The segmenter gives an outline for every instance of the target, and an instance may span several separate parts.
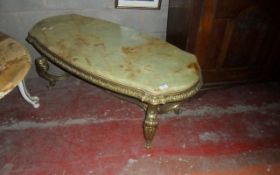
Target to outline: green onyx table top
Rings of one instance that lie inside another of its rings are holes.
[[[29,54],[26,48],[22,45],[12,38],[5,34],[0,32],[0,99],[2,98],[22,81],[28,72],[31,66],[31,59]]]
[[[200,68],[194,55],[183,51],[168,43],[159,39],[123,26],[110,22],[93,18],[73,14],[69,15],[65,15],[50,17],[38,22],[29,33],[27,40],[50,59],[65,69],[102,87],[127,95],[136,97],[145,102],[145,101],[154,104],[180,100],[190,95],[199,88],[201,79]]]

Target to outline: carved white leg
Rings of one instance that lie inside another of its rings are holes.
[[[28,92],[26,87],[25,82],[23,79],[18,85],[19,90],[24,99],[29,103],[33,105],[34,108],[38,108],[40,106],[39,102],[39,98],[36,96],[30,96],[29,92]]]

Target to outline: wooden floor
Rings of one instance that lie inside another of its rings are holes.
[[[59,82],[53,89],[46,88],[47,83],[43,80],[37,78],[26,81],[31,94],[39,96],[41,100],[41,105],[39,109],[35,109],[24,101],[16,89],[0,101],[0,175],[116,175],[246,175],[265,175],[269,174],[280,175],[280,83],[270,83],[239,86],[223,89],[200,92],[195,98],[191,99],[183,105],[184,110],[182,114],[176,115],[172,113],[164,114],[159,116],[159,126],[151,150],[145,150],[142,126],[144,111],[137,106],[121,100],[89,84],[72,77],[67,80]]]

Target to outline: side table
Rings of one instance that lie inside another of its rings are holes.
[[[0,32],[0,100],[7,94],[11,91],[17,86],[18,86],[20,92],[23,97],[28,103],[32,104],[34,108],[39,108],[39,98],[35,96],[31,96],[27,90],[24,79],[26,75],[30,69],[31,65],[31,58],[29,53],[25,47],[21,44],[12,38],[5,34]]]

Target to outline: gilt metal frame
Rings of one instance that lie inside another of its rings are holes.
[[[122,9],[127,9],[129,8],[138,9],[153,10],[153,9],[156,10],[160,10],[161,6],[162,0],[158,0],[157,5],[156,7],[151,7],[149,6],[145,7],[141,6],[130,6],[132,5],[128,6],[130,5],[122,6],[120,5],[119,0],[115,0],[115,8]],[[132,1],[131,3],[136,3]],[[141,3],[141,0],[140,1]]]
[[[43,56],[35,61],[38,74],[43,78],[49,81],[50,86],[54,86],[55,82],[66,78],[69,75],[53,75],[49,73],[48,74],[49,68],[47,61],[50,61],[59,67],[93,84],[97,85],[110,91],[122,95],[117,95],[126,100],[137,104],[141,107],[146,111],[146,115],[143,124],[144,136],[146,141],[145,148],[151,148],[151,144],[157,128],[158,124],[157,115],[165,112],[173,111],[177,114],[179,114],[181,110],[180,107],[182,101],[192,96],[197,92],[198,92],[202,85],[202,80],[201,75],[199,81],[195,83],[192,87],[184,91],[174,93],[165,95],[154,95],[142,90],[130,87],[125,86],[92,74],[83,70],[81,70],[74,65],[70,63],[65,62],[58,56],[53,53],[46,48],[34,38],[28,34],[27,41],[35,47]]]

